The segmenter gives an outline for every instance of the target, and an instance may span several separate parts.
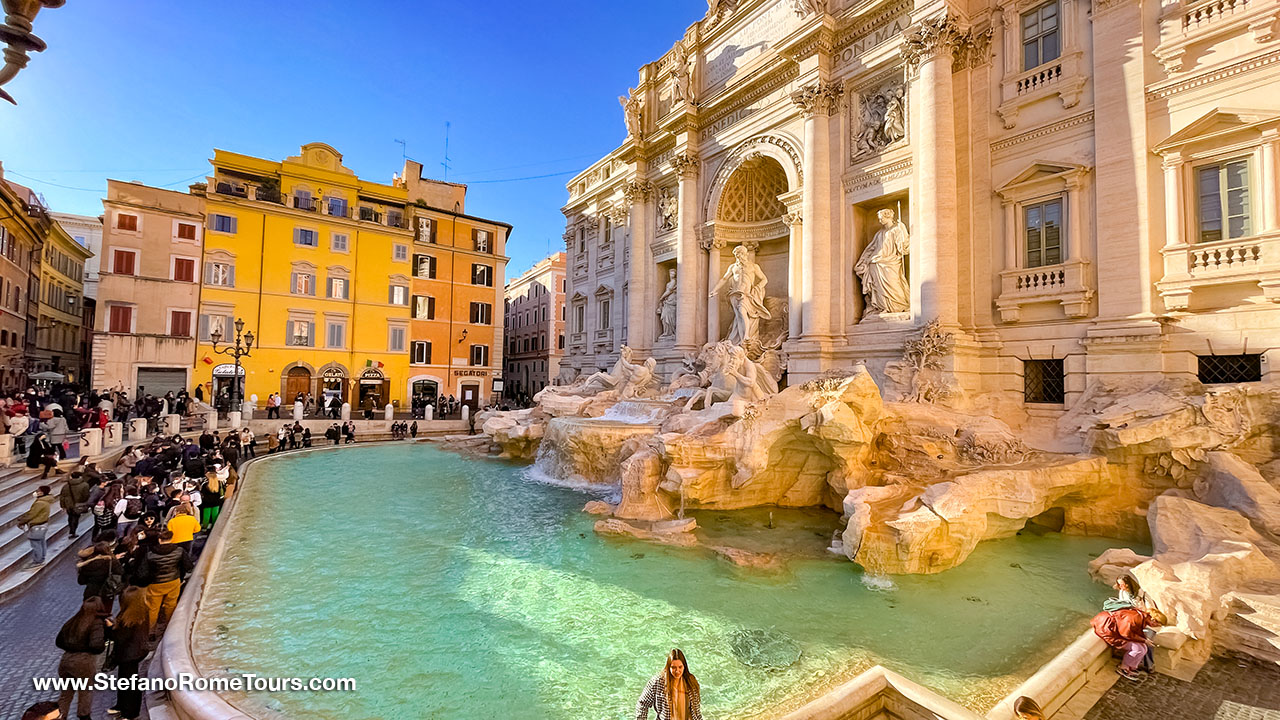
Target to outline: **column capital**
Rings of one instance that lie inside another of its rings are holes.
[[[1172,151],[1163,154],[1161,165],[1164,170],[1174,170],[1184,165],[1185,159],[1181,152],[1176,151]]]
[[[792,93],[790,99],[801,111],[802,115],[806,117],[813,117],[821,114],[832,115],[837,111],[843,94],[843,85],[836,82],[819,81],[808,85],[803,86]]]
[[[914,74],[923,63],[936,58],[944,57],[954,61],[956,49],[963,44],[965,36],[954,19],[946,15],[942,15],[918,21],[904,32],[904,42],[900,52],[909,72]]]
[[[712,249],[722,249],[726,244],[724,239],[716,237],[714,226],[704,226],[698,230],[698,244],[701,249],[708,252]]]
[[[624,198],[628,204],[633,204],[646,201],[650,195],[654,192],[654,187],[653,183],[647,180],[632,180],[624,184],[623,188]]]
[[[630,213],[630,209],[628,205],[624,203],[622,204],[616,204],[607,209],[605,213],[608,218],[615,226],[619,226],[625,223]]]
[[[968,68],[976,69],[988,65],[992,60],[991,44],[993,36],[993,28],[989,26],[980,30],[972,30],[962,36],[960,41],[954,51],[953,62],[953,73]]]
[[[683,178],[696,177],[699,165],[699,159],[696,153],[686,151],[672,157],[670,161],[673,169]]]
[[[782,216],[782,220],[788,228],[802,225],[803,221],[803,213],[798,210],[786,213]]]

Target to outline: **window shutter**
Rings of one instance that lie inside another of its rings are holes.
[[[300,228],[293,228],[293,242],[298,245],[300,241]]]
[[[315,322],[308,322],[308,346],[313,347],[316,345],[315,339]]]
[[[237,226],[238,218],[231,216],[230,219],[230,229],[229,231],[233,234],[237,232]]]
[[[435,297],[428,297],[428,319],[435,319]]]
[[[228,266],[227,280],[227,284],[230,288],[235,286],[235,268],[234,264]]]
[[[210,285],[213,283],[213,265],[210,263],[206,263],[204,269],[204,280],[205,284]]]
[[[205,314],[201,314],[199,317],[199,339],[202,341],[208,341],[210,336],[209,333],[209,316]]]
[[[294,342],[292,331],[292,322],[288,319],[286,319],[285,330],[284,336],[285,340],[284,344],[287,346],[292,346]]]
[[[394,299],[395,288],[394,285],[389,286],[388,297],[388,304],[394,304],[395,297]]]
[[[290,289],[290,293],[294,295],[297,291],[298,285],[298,273],[294,272],[291,274]]]
[[[314,296],[316,295],[316,276],[312,275],[309,275],[310,280],[308,284],[309,295]]]
[[[342,299],[349,299],[350,290],[351,284],[350,279],[346,279],[348,280],[343,284],[343,290]]]

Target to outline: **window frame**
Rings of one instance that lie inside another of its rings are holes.
[[[1065,404],[1066,388],[1066,376],[1065,359],[1057,358],[1023,360],[1024,395],[1023,400],[1024,404],[1033,405],[1061,405]],[[1038,373],[1041,377],[1039,383],[1039,393],[1033,396],[1031,384],[1033,376]],[[1046,386],[1057,390],[1057,394],[1045,392]],[[1056,378],[1054,373],[1045,374],[1044,369],[1056,369]],[[1032,367],[1037,369],[1033,374]]]
[[[1028,269],[1061,265],[1068,256],[1067,199],[1065,194],[1041,197],[1020,204],[1021,216],[1020,244],[1021,248],[1021,268]],[[1058,218],[1057,259],[1052,262],[1048,261],[1045,229],[1048,225],[1045,219],[1048,215],[1046,211],[1051,205],[1057,205]],[[1032,264],[1030,254],[1029,235],[1030,227],[1029,216],[1032,211],[1040,211],[1041,219],[1038,229],[1040,262]]]
[[[186,339],[192,339],[195,335],[196,329],[192,327],[193,321],[197,320],[195,311],[189,308],[170,308],[167,313],[166,324],[166,335]],[[174,320],[177,315],[186,315],[187,333],[180,335],[175,332],[175,324]]]
[[[401,243],[392,243],[392,262],[410,262],[411,255],[409,251],[409,246]]]
[[[293,242],[296,247],[304,247],[318,249],[319,245],[319,234],[317,230],[311,228],[299,227],[294,227]],[[309,233],[314,242],[309,244],[300,241],[304,233]]]
[[[182,255],[171,255],[169,279],[175,282],[182,282],[197,283],[201,277],[198,258]],[[190,279],[181,279],[177,277],[177,268],[180,261],[186,261],[191,263],[191,272]]]
[[[1021,72],[1026,72],[1055,61],[1062,57],[1063,51],[1062,4],[1059,0],[1049,0],[1025,11],[1019,13],[1019,43]],[[1054,27],[1050,30],[1039,29],[1044,21],[1043,11],[1050,7],[1054,8]],[[1044,39],[1053,36],[1057,43],[1056,51],[1051,57],[1047,57],[1044,48]],[[1027,50],[1030,43],[1035,44],[1038,63],[1028,64]],[[1037,30],[1028,37],[1027,20],[1034,15]]]
[[[432,360],[432,343],[428,340],[413,340],[409,342],[410,354],[410,364],[419,366],[430,365]],[[418,351],[420,347],[426,349],[422,354],[422,359],[419,359],[419,353]]]
[[[409,331],[407,326],[400,324],[388,324],[388,343],[387,341],[388,352],[397,353],[403,353],[408,351],[408,343]],[[399,334],[399,340],[398,347],[396,342],[397,336],[397,331]]]
[[[330,251],[338,253],[350,254],[350,239],[347,233],[330,232]],[[342,238],[342,248],[338,247],[336,242],[338,238]]]
[[[333,319],[325,318],[325,329],[326,349],[346,349],[347,345],[347,321],[344,319]],[[336,345],[332,343],[334,328],[341,330],[341,342]]]
[[[108,303],[107,330],[108,334],[135,334],[137,318],[136,305],[125,303]],[[116,318],[115,314],[117,310],[123,310],[128,312],[129,316],[129,327],[127,331],[116,330]]]
[[[113,229],[118,231],[127,233],[140,234],[142,230],[142,218],[140,214],[116,211]],[[124,227],[119,222],[124,218],[131,218],[133,227]]]
[[[1191,165],[1191,178],[1195,211],[1195,238],[1193,244],[1203,244],[1244,239],[1254,235],[1256,204],[1254,161],[1253,153],[1215,159]],[[1246,212],[1244,216],[1245,226],[1243,233],[1236,236],[1231,235],[1229,208],[1231,189],[1226,185],[1228,166],[1243,164],[1245,176],[1243,188]],[[1205,240],[1204,198],[1201,186],[1201,172],[1211,168],[1217,168],[1217,182],[1219,237],[1214,240]]]
[[[395,306],[408,306],[410,302],[410,290],[409,286],[395,282],[389,283],[389,300],[388,304]],[[397,295],[402,294],[403,302],[397,302]]]
[[[111,270],[112,274],[135,277],[139,277],[140,273],[140,251],[132,248],[112,247],[111,264]],[[131,270],[127,273],[122,272],[117,268],[119,254],[127,254],[131,256]]]
[[[237,233],[238,229],[238,216],[219,213],[210,213],[207,217],[207,230],[215,233],[232,235]],[[229,229],[221,229],[217,226],[222,219],[228,221]]]

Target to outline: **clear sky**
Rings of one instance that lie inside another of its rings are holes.
[[[402,168],[401,139],[408,156],[423,163],[429,176],[442,177],[446,122],[450,122],[448,179],[468,183],[467,212],[514,224],[508,278],[562,246],[564,185],[573,174],[620,144],[626,134],[617,97],[636,84],[640,65],[658,59],[706,9],[705,0],[594,0],[445,2],[438,0],[306,0],[69,0],[62,8],[40,11],[34,29],[49,44],[6,89],[19,101],[16,107],[0,102],[0,156],[8,178],[39,191],[53,210],[98,216],[107,177],[181,189],[206,176],[213,147],[279,160],[311,141],[326,142],[344,154],[344,163],[361,177],[386,183]]]

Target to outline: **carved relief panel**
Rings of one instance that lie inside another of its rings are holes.
[[[868,82],[850,89],[849,96],[851,163],[860,163],[879,156],[889,149],[905,144],[907,140],[907,87],[901,70],[895,70],[887,75],[882,75]]]

